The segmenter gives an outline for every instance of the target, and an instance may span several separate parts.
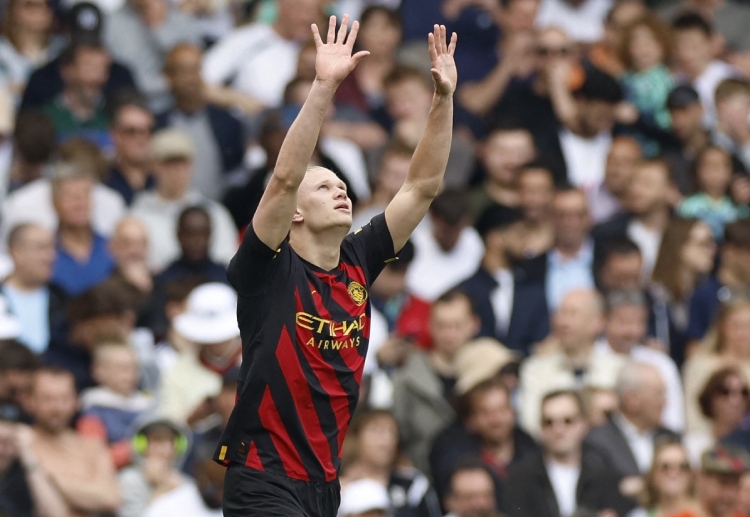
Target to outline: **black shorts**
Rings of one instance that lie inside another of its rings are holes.
[[[230,463],[225,476],[223,494],[223,513],[225,517],[249,517],[253,516],[274,517],[336,517],[340,503],[340,486],[338,481],[320,483],[297,480],[247,467],[236,463]]]

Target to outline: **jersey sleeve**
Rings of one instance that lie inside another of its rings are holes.
[[[365,268],[368,286],[372,284],[386,264],[396,259],[392,237],[386,223],[384,212],[373,217],[369,223],[349,234],[345,239],[342,247],[346,251],[353,254],[356,261]]]
[[[255,296],[263,293],[270,283],[274,273],[279,267],[287,253],[288,244],[284,241],[276,251],[270,248],[260,240],[255,232],[252,223],[247,226],[241,245],[227,267],[227,277],[230,283],[241,296]]]

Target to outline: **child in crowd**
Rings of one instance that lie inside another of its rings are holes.
[[[666,99],[675,84],[666,63],[670,56],[672,44],[669,27],[654,15],[648,14],[638,19],[628,26],[624,33],[621,45],[621,58],[628,68],[621,79],[626,99],[636,107],[646,125],[667,130],[671,125],[670,115],[666,105]],[[646,156],[654,156],[658,151],[657,143],[642,137]]]
[[[93,354],[92,373],[98,385],[83,391],[81,397],[82,415],[77,424],[78,430],[81,434],[101,438],[108,443],[114,464],[119,469],[129,464],[131,460],[131,445],[130,436],[133,422],[140,416],[153,408],[153,399],[138,390],[139,374],[138,361],[135,351],[125,343],[105,342],[96,347]]]
[[[733,168],[731,155],[724,149],[716,145],[710,145],[701,151],[696,158],[694,169],[694,181],[697,192],[682,201],[678,208],[678,212],[680,216],[700,219],[710,226],[715,239],[719,241],[723,238],[724,226],[728,223],[750,215],[750,210],[747,205],[736,205],[727,193],[732,182]]]

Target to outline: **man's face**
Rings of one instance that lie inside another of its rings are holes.
[[[672,131],[679,140],[684,142],[699,131],[703,130],[702,124],[703,112],[702,106],[699,101],[687,106],[669,109],[672,121]]]
[[[666,400],[666,389],[665,384],[658,370],[652,367],[648,368],[644,368],[641,374],[639,387],[630,394],[633,405],[632,410],[623,406],[623,413],[631,411],[637,414],[638,421],[648,429],[653,429],[657,427],[661,424],[662,415]]]
[[[425,82],[417,78],[407,78],[399,82],[391,85],[386,90],[386,102],[389,115],[396,121],[403,121],[405,120],[416,121],[424,120],[429,112],[432,100],[432,92],[428,87]]]
[[[678,64],[691,78],[695,78],[702,73],[713,58],[713,47],[711,39],[699,29],[681,29],[673,32],[675,55]]]
[[[637,305],[622,305],[612,309],[607,317],[605,329],[605,335],[609,344],[615,352],[628,355],[634,346],[640,343],[646,334],[647,326],[647,312],[644,307]]]
[[[432,234],[439,247],[446,252],[452,251],[457,244],[461,235],[467,224],[466,220],[462,220],[454,224],[447,221],[435,215],[431,216],[432,226]]]
[[[137,106],[127,106],[119,110],[117,117],[113,124],[112,135],[117,159],[128,164],[135,164],[141,166],[146,166],[151,158],[151,138],[154,125],[154,118],[151,113]]]
[[[571,396],[559,396],[549,400],[543,405],[541,415],[541,443],[546,452],[555,457],[567,456],[579,451],[584,437],[587,431],[587,427],[576,402]]]
[[[555,228],[555,237],[559,245],[571,248],[576,248],[580,247],[588,236],[591,226],[591,220],[589,216],[587,202],[585,195],[581,191],[575,190],[560,192],[555,196],[553,204],[553,221]]]
[[[527,170],[519,177],[518,186],[520,205],[526,220],[537,222],[546,219],[549,212],[549,208],[554,199],[555,189],[552,179],[548,173],[543,169]]]
[[[163,461],[168,464],[172,464],[176,456],[175,444],[176,436],[174,431],[164,426],[159,426],[154,429],[149,431],[146,436],[147,440],[147,446],[145,454],[145,458],[154,458]]]
[[[31,384],[33,375],[31,371],[10,369],[0,373],[0,400],[4,402],[11,403],[20,408],[25,410],[28,406],[29,398],[31,390]]]
[[[206,260],[208,257],[211,232],[211,226],[210,221],[207,215],[199,212],[192,212],[182,219],[182,223],[178,229],[178,240],[183,253],[187,260],[198,261]]]
[[[383,159],[377,179],[378,185],[387,195],[389,199],[393,198],[403,185],[408,173],[409,168],[411,161],[410,157],[402,154],[386,154]]]
[[[281,32],[286,35],[290,36],[293,40],[303,43],[309,39],[310,35],[310,27],[312,23],[317,23],[320,27],[321,17],[321,8],[322,4],[321,0],[280,0],[278,3],[279,12],[278,23],[282,28]]]
[[[587,291],[576,291],[566,295],[561,302],[559,307],[552,320],[552,325],[554,332],[560,343],[562,350],[567,354],[573,355],[582,347],[591,345],[602,330],[603,325],[602,316],[592,294]]]
[[[640,287],[640,278],[643,260],[640,252],[633,252],[629,253],[614,253],[609,256],[601,267],[599,280],[604,291],[624,289],[636,289]]]
[[[90,47],[81,47],[76,52],[76,56],[72,62],[64,68],[63,77],[70,92],[81,102],[92,104],[97,102],[101,97],[103,88],[108,78],[111,59],[105,50]]]
[[[292,222],[304,223],[311,231],[315,232],[331,228],[350,229],[352,222],[352,205],[344,182],[331,171],[317,166],[307,172],[298,191],[297,204],[297,211]]]
[[[78,401],[75,386],[72,375],[60,374],[52,374],[45,372],[36,373],[32,386],[30,402],[30,409],[36,426],[50,434],[58,434],[64,431],[69,425],[78,408]]]
[[[516,130],[514,131],[496,131],[489,136],[481,152],[482,161],[489,177],[495,182],[505,185],[510,185],[514,182],[519,168],[533,159],[535,151],[531,135],[526,130]]]
[[[58,183],[53,200],[56,211],[61,224],[76,228],[88,228],[90,225],[91,201],[91,195],[93,184],[92,179],[84,177],[64,179]]]
[[[184,158],[174,158],[154,162],[154,168],[157,179],[159,193],[163,196],[169,199],[181,199],[188,191],[192,180],[193,164],[191,160]]]
[[[739,482],[740,476],[731,474],[711,474],[703,472],[699,475],[698,491],[700,504],[705,511],[708,517],[729,517],[732,515],[737,503],[739,495]]]
[[[133,264],[144,263],[146,259],[148,251],[148,238],[146,230],[140,222],[135,220],[124,221],[117,227],[110,243],[111,252],[117,264]]]
[[[51,279],[56,256],[54,232],[41,226],[34,225],[24,230],[22,237],[9,251],[13,260],[15,273],[28,282],[41,285],[47,283]]]
[[[535,46],[536,68],[541,75],[546,78],[549,70],[561,60],[573,61],[573,50],[571,41],[565,32],[555,28],[549,28],[542,31],[537,37]]]
[[[612,144],[607,158],[604,182],[609,192],[618,197],[624,194],[631,179],[636,164],[641,158],[641,151],[639,145],[634,141],[622,139],[616,139]]]
[[[669,186],[668,173],[661,165],[646,163],[638,166],[635,171],[625,199],[627,208],[636,215],[644,215],[662,206],[666,205],[666,200]]]
[[[435,303],[432,308],[430,326],[435,350],[450,356],[455,356],[459,349],[473,337],[477,330],[477,321],[471,310],[469,302],[464,297],[458,297],[450,301]]]
[[[494,510],[496,506],[496,501],[494,483],[488,472],[480,469],[474,470],[464,470],[454,475],[451,481],[450,494],[446,502],[447,508],[459,517],[467,517],[473,515],[483,515],[479,512],[489,512]]]
[[[581,108],[580,129],[582,136],[591,138],[601,133],[608,133],[612,131],[615,120],[615,104],[607,101],[597,99],[595,100],[587,100],[579,101]]]
[[[513,410],[507,392],[499,388],[495,388],[473,395],[471,403],[472,407],[467,426],[484,442],[491,445],[497,445],[506,442],[512,434],[515,421]]]
[[[201,68],[202,56],[199,49],[186,46],[172,52],[169,57],[169,61],[166,65],[167,78],[170,89],[177,99],[184,99],[196,102],[202,101],[203,95],[203,82],[201,74]]]

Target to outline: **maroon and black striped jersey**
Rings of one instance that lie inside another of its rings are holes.
[[[243,359],[235,408],[216,451],[215,459],[224,464],[234,462],[299,480],[325,482],[337,479],[341,458],[342,443],[357,403],[370,330],[370,312],[369,287],[386,264],[394,258],[393,240],[382,213],[364,227],[348,235],[341,245],[339,266],[328,272],[304,260],[285,241],[277,251],[260,242],[250,224],[239,250],[228,267],[228,279],[238,293],[238,320],[243,343]]]

